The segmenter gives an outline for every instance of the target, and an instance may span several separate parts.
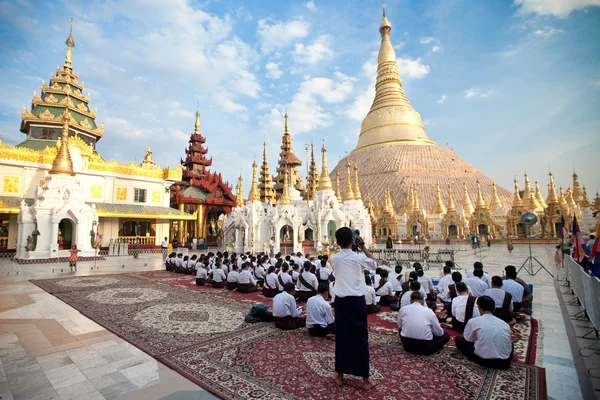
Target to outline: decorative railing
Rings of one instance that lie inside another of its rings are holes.
[[[135,239],[138,239],[138,243],[141,245],[154,245],[155,243],[155,236],[145,236],[141,237],[131,236],[119,236],[117,241],[121,242],[124,240],[129,244],[134,244]]]

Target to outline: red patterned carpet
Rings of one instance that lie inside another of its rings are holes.
[[[215,394],[226,399],[356,399],[369,398],[387,400],[402,398],[427,399],[547,399],[544,369],[535,366],[538,332],[537,321],[529,318],[516,325],[513,335],[517,360],[508,371],[489,370],[467,360],[451,345],[439,354],[427,357],[410,355],[403,350],[395,327],[397,314],[389,310],[369,316],[371,375],[378,385],[368,393],[358,389],[359,379],[347,379],[348,384],[340,389],[333,384],[335,342],[309,337],[305,329],[288,332],[279,331],[268,323],[246,324],[243,317],[255,302],[271,305],[271,301],[258,294],[243,294],[193,285],[193,278],[163,271],[153,272],[41,280],[32,282],[75,308],[90,318]]]

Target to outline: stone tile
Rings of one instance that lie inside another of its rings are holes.
[[[158,383],[160,380],[158,373],[155,371],[139,375],[129,378],[132,383],[138,388],[141,388]]]
[[[160,399],[175,392],[179,390],[176,385],[170,382],[163,383],[162,382],[157,384],[148,386],[143,389],[144,393],[152,400]]]
[[[0,392],[0,399],[5,400],[14,400],[12,393],[13,392],[7,391],[5,392]]]
[[[94,344],[91,347],[95,350],[101,355],[104,356],[109,354],[116,353],[123,351],[122,346],[114,340],[106,341]]]
[[[158,376],[157,367],[151,363],[144,363],[138,365],[120,370],[121,373],[130,379],[133,377],[141,375],[150,373],[154,373]]]
[[[205,392],[204,390],[200,391],[178,391],[162,398],[162,400],[200,400],[203,396]]]
[[[130,392],[126,394],[116,397],[115,400],[148,400],[150,399],[146,393],[141,390],[135,390],[137,391]]]
[[[28,386],[22,390],[13,390],[12,393],[14,400],[59,400],[60,398],[54,389],[50,386],[40,385],[42,386]]]
[[[64,351],[80,347],[83,345],[78,341],[76,342],[70,343],[62,345],[59,345],[55,346],[56,350],[59,351]]]
[[[129,382],[129,379],[119,371],[110,373],[89,379],[89,381],[93,384],[95,388],[101,391],[104,388],[122,383]]]
[[[46,374],[52,385],[56,389],[58,389],[69,386],[73,384],[79,383],[87,380],[86,376],[79,370],[75,364],[70,364],[65,366],[54,369],[45,371]]]
[[[88,369],[94,367],[99,366],[103,364],[107,361],[91,347],[89,346],[87,347],[82,347],[75,349],[66,351],[67,353],[76,365],[81,369]]]
[[[73,400],[105,400],[105,398],[100,392],[96,391],[92,392],[91,392],[79,397],[78,397]]]
[[[119,371],[115,367],[110,364],[106,362],[104,364],[90,368],[81,370],[84,375],[89,379],[101,377],[101,376],[113,373]]]
[[[55,352],[55,353],[39,357],[37,357],[37,361],[43,370],[50,370],[68,365],[73,364],[73,362],[68,355],[64,352]]]
[[[92,393],[97,391],[93,385],[93,384],[88,381],[78,383],[56,390],[56,392],[60,397],[61,400],[73,400],[77,398],[85,397],[86,394]]]
[[[46,348],[29,351],[27,353],[30,358],[37,358],[37,357],[46,355],[51,354],[56,352],[56,348],[54,347],[50,347]]]

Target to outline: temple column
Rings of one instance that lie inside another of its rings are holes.
[[[196,237],[204,237],[202,230],[204,221],[204,205],[198,205],[197,211],[196,230]]]
[[[177,239],[178,243],[182,243],[184,239],[184,221],[179,219],[178,224],[178,232]],[[178,206],[178,210],[181,212],[185,211],[184,210],[184,205],[183,203],[179,203]]]

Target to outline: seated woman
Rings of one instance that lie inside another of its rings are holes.
[[[198,267],[196,274],[196,285],[199,286],[204,286],[206,283],[208,275],[206,267],[204,264],[198,263],[200,264]]]
[[[240,275],[238,272],[238,268],[235,264],[231,266],[232,270],[227,275],[226,286],[227,290],[231,291],[236,289],[237,287],[238,289],[238,276]]]
[[[276,270],[275,266],[269,266],[268,273],[265,279],[262,290],[263,295],[268,298],[272,298],[276,296],[279,292],[277,285],[277,281],[278,277],[274,270]]]
[[[303,267],[302,273],[298,275],[297,289],[296,293],[298,301],[305,302],[310,298],[317,294],[318,282],[316,275],[309,271],[315,266],[309,261],[305,261]]]
[[[238,292],[243,293],[249,293],[257,291],[258,289],[256,281],[249,269],[250,264],[251,263],[247,262],[242,265],[242,270],[237,278],[237,286]]]
[[[371,285],[372,283],[369,271],[364,271],[366,285],[367,285],[365,296],[366,303],[367,307],[367,313],[372,314],[376,313],[380,311],[380,307],[377,303],[375,289]]]
[[[224,288],[225,286],[225,282],[227,277],[224,271],[222,270],[221,265],[219,261],[215,264],[215,268],[211,271],[210,275],[212,279],[212,287],[215,288]]]
[[[176,253],[174,252],[172,252],[168,257],[165,262],[166,271],[173,272],[175,268],[175,264],[174,264],[176,257]]]
[[[397,303],[398,299],[394,294],[394,291],[392,283],[388,281],[389,272],[385,269],[380,270],[380,278],[378,286],[375,290],[376,296],[380,296],[379,305],[384,306],[389,306]]]

